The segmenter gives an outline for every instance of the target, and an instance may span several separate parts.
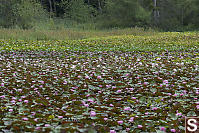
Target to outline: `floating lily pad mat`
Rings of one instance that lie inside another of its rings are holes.
[[[159,132],[163,131],[170,132],[184,132],[184,126],[185,116],[199,116],[199,56],[198,51],[186,52],[107,52],[103,51],[99,52],[62,51],[43,51],[0,51],[0,132],[61,132],[86,132],[87,130],[101,132]]]

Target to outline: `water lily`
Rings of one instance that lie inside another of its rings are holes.
[[[172,132],[176,132],[176,130],[174,129],[169,130]]]
[[[158,109],[157,107],[153,107],[152,110],[154,110],[154,111]]]
[[[46,127],[50,127],[52,125],[48,124],[43,125]]]
[[[166,131],[166,128],[164,127],[160,127],[161,132],[162,131]]]
[[[134,117],[131,117],[129,120],[129,122],[133,122],[134,121]]]
[[[141,125],[136,126],[139,128],[140,128],[144,127]]]
[[[117,93],[121,93],[122,91],[121,90],[117,90]]]
[[[90,114],[91,118],[92,117],[96,116],[96,112],[95,111],[91,111]]]
[[[64,117],[62,116],[58,116],[59,119],[62,119]]]
[[[176,116],[182,116],[182,113],[177,113]]]
[[[115,105],[111,104],[109,106],[113,107]]]
[[[97,76],[97,79],[101,79],[102,77],[101,76]]]
[[[116,133],[116,131],[114,130],[110,130],[110,133]]]
[[[84,104],[85,107],[89,107],[89,104]]]
[[[0,97],[1,99],[2,97],[2,99],[6,97],[3,95],[1,96]]]
[[[126,128],[126,131],[130,131],[130,128]]]
[[[132,108],[129,107],[126,107],[125,106],[124,111],[128,111]]]
[[[137,99],[135,98],[137,97],[132,97],[133,100]]]
[[[107,119],[109,118],[104,118],[105,121],[109,120]]]
[[[2,88],[4,85],[4,83],[1,83]]]
[[[92,99],[88,99],[88,103],[89,102],[93,103],[95,101]]]
[[[22,120],[26,121],[30,120],[26,117],[22,118]]]
[[[29,101],[28,100],[24,100],[24,103],[28,103]]]
[[[9,112],[13,112],[13,109],[9,109]]]
[[[168,80],[164,80],[163,83],[168,84]]]
[[[123,121],[121,120],[116,122],[119,124],[123,124]]]

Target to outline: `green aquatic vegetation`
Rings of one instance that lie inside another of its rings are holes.
[[[145,36],[133,36],[129,35],[123,36],[116,36],[101,38],[93,38],[81,40],[76,40],[38,41],[8,40],[0,40],[0,132],[70,132],[86,132],[87,130],[101,132],[171,132],[183,132],[185,116],[199,116],[199,87],[199,63],[199,44],[198,33],[158,33],[157,35]]]
[[[178,132],[184,131],[184,120],[185,116],[199,115],[199,103],[198,98],[199,90],[198,86],[199,76],[198,78],[199,71],[197,63],[198,61],[198,52],[118,52],[110,52],[102,51],[98,52],[62,51],[2,51],[0,54],[0,79],[1,83],[0,90],[0,130],[5,132],[10,131],[17,132],[15,131],[40,132],[57,131],[84,132],[92,126],[93,130],[100,132],[110,132],[111,130],[132,132],[134,131],[139,132],[143,131],[152,132],[163,130],[170,132],[173,128]],[[186,62],[191,58],[194,62]]]
[[[194,51],[199,50],[199,38],[198,34],[193,32],[194,33],[161,33],[153,34],[150,36],[138,36],[130,35],[114,36],[98,38],[94,38],[78,40],[60,40],[38,41],[8,40],[0,40],[0,49],[3,50],[39,50],[52,51],[56,50],[61,51],[67,50],[80,51],[78,50],[85,51],[121,51],[125,52],[130,51],[191,51],[189,50]]]

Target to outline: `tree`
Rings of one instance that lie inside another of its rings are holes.
[[[153,16],[154,24],[157,25],[159,20],[160,14],[160,13],[157,6],[157,0],[153,0]]]
[[[1,0],[0,11],[0,26],[7,28],[18,26],[21,28],[25,29],[33,27],[35,23],[44,19],[45,19],[46,15],[46,13],[41,4],[33,0]]]
[[[183,28],[190,24],[190,18],[188,21],[188,19],[192,13],[193,15],[195,5],[193,3],[194,0],[159,0],[158,7],[158,8],[160,12],[159,21],[158,25],[161,29],[168,30],[172,30],[177,31],[175,30],[182,31],[183,29]]]
[[[187,26],[188,29],[192,29],[195,30],[199,28],[199,7],[198,9],[199,5],[199,1],[197,0],[191,0],[187,1],[188,3],[188,4],[185,9],[185,13],[186,12],[185,16],[183,16],[184,20],[183,18],[183,24]]]
[[[65,0],[67,1],[63,1],[63,4],[65,8],[65,17],[75,21],[79,23],[81,23],[89,21],[92,19],[95,13],[95,9],[94,8],[90,6],[83,2],[85,1],[81,0],[75,0],[71,1]]]
[[[104,27],[126,27],[143,26],[148,24],[150,17],[150,13],[145,10],[141,5],[138,0],[108,0],[106,4],[105,9],[103,13],[104,18],[102,22]]]
[[[44,21],[42,20],[46,19],[47,15],[46,11],[43,8],[40,3],[37,2],[32,0],[21,0],[21,2],[16,5],[15,8],[15,13],[14,11],[16,18],[16,24],[20,27],[24,29],[32,28],[34,25],[36,23],[40,21]]]
[[[13,8],[16,6],[17,2],[17,0],[1,0],[0,3],[0,26],[6,28],[12,27],[14,24],[15,26],[16,18],[14,15],[14,11]]]

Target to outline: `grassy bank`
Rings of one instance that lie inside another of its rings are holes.
[[[120,29],[102,30],[91,30],[75,29],[71,29],[67,28],[69,29],[48,30],[36,30],[32,29],[30,30],[12,29],[0,29],[0,39],[5,39],[24,40],[68,40],[83,39],[97,37],[103,37],[119,35],[139,35],[143,36],[144,35],[149,35],[157,33],[153,30],[149,29],[150,30],[145,30],[142,28],[136,28]]]

